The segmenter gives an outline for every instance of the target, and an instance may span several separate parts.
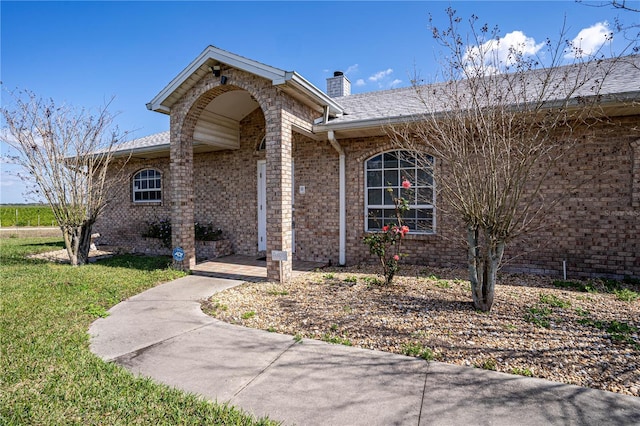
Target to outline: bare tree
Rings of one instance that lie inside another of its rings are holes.
[[[589,6],[600,7],[606,7],[610,6],[616,9],[626,10],[633,12],[640,12],[640,6],[637,1],[617,0],[611,0],[596,2],[592,2],[586,3],[581,0],[576,0],[576,2],[585,4]]]
[[[471,17],[469,38],[463,38],[459,29],[460,18],[449,8],[450,27],[444,30],[433,28],[433,36],[445,48],[442,82],[430,85],[415,85],[416,94],[425,114],[407,124],[391,126],[389,132],[395,142],[402,148],[422,153],[425,165],[430,167],[431,155],[436,159],[438,196],[442,202],[439,208],[454,214],[463,221],[466,233],[468,265],[474,306],[479,310],[490,311],[494,300],[496,275],[502,261],[505,247],[512,240],[539,225],[544,213],[558,201],[549,198],[541,189],[551,169],[588,129],[604,117],[599,101],[603,83],[615,64],[613,60],[587,61],[577,46],[553,45],[549,40],[545,44],[545,62],[527,53],[528,45],[501,46],[497,28],[489,29],[486,25],[476,31],[476,17]],[[571,65],[559,66],[570,56],[575,59]]]
[[[115,177],[125,161],[118,159],[119,165],[112,161],[113,149],[119,135],[117,128],[111,128],[114,116],[108,112],[109,102],[93,114],[86,110],[56,105],[53,100],[43,100],[30,91],[10,93],[14,101],[11,107],[0,108],[6,128],[2,133],[2,142],[6,143],[15,150],[9,157],[10,161],[21,166],[35,185],[35,194],[46,200],[51,207],[58,225],[62,231],[67,250],[72,266],[87,264],[92,226],[107,203],[107,186],[117,184],[118,179],[106,179],[109,165],[113,165],[111,172]]]

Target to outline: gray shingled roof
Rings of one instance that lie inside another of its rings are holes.
[[[170,144],[170,131],[166,131],[150,135],[118,144],[114,148],[114,155],[126,155],[134,152],[151,152],[169,150]]]
[[[429,112],[443,111],[447,108],[443,100],[437,96],[438,91],[446,90],[448,82],[422,86],[418,87],[430,104],[429,111],[420,99],[414,87],[364,93],[335,98],[335,101],[343,107],[346,113],[323,124],[314,127],[327,131],[344,125],[355,127],[376,124],[380,125],[393,118],[417,116]],[[612,73],[608,75],[603,86],[600,91],[599,95],[620,95],[629,94],[635,99],[640,99],[640,55],[627,56],[617,63]],[[122,144],[117,147],[117,153],[134,152],[151,152],[169,150],[169,131],[160,133],[133,140]],[[573,97],[593,95],[589,85],[584,85]],[[564,98],[561,86],[556,94],[550,94],[548,100]],[[567,72],[556,74],[556,76],[571,76],[570,66],[558,68]],[[533,75],[540,74],[545,70],[532,71]],[[531,90],[535,90],[537,85],[531,84]],[[603,61],[605,65],[612,61]],[[569,82],[568,87],[573,86]]]
[[[447,110],[444,97],[438,97],[437,93],[447,89],[448,82],[428,85],[365,93],[335,98],[345,109],[345,115],[333,119],[323,127],[330,129],[332,125],[351,123],[355,125],[358,121],[369,122],[376,120],[381,121],[399,117],[406,117]],[[640,93],[640,56],[636,55],[623,58],[617,62],[611,73],[607,75],[599,95],[609,95],[631,93],[635,92],[637,98]],[[575,98],[593,95],[592,84],[586,84],[570,97]],[[557,68],[556,78],[571,77],[575,75],[571,66]],[[545,99],[549,101],[556,99],[563,99],[566,95],[562,86],[558,86],[555,93],[550,92]],[[544,70],[531,71],[533,76],[543,76]],[[604,70],[611,61],[604,61],[599,65]],[[419,90],[425,102],[431,104],[427,107],[418,94]],[[532,83],[530,93],[536,90],[536,85]],[[574,87],[575,83],[569,82],[568,87]],[[590,66],[598,66],[594,61]],[[533,95],[531,99],[536,99],[537,95]]]

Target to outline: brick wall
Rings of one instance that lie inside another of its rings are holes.
[[[295,223],[295,259],[337,263],[339,246],[338,154],[328,142],[307,137],[313,118],[318,115],[262,79],[236,70],[224,69],[229,84],[222,86],[208,75],[190,89],[173,108],[171,119],[172,163],[168,158],[130,161],[126,168],[128,181],[122,185],[94,228],[103,235],[103,243],[116,244],[142,251],[140,233],[145,221],[172,217],[176,231],[173,244],[185,245],[194,220],[222,228],[236,253],[257,256],[257,161],[267,160],[267,197],[270,208],[267,220],[269,250],[289,250],[291,245],[291,217]],[[540,229],[509,244],[505,253],[506,269],[559,275],[565,259],[569,278],[596,275],[640,277],[640,144],[637,132],[628,129],[637,125],[639,117],[629,117],[614,129],[600,129],[578,144],[552,172],[542,187],[547,197],[561,199],[553,212],[545,216]],[[248,90],[262,106],[240,122],[240,148],[192,155],[190,142],[199,114],[213,98],[227,90]],[[340,139],[346,154],[347,222],[347,264],[374,261],[362,241],[364,234],[364,162],[373,155],[395,148],[386,137]],[[466,265],[466,244],[462,225],[438,198],[436,208],[436,233],[432,235],[409,235],[404,242],[404,250],[409,256],[408,260],[426,265],[461,267]],[[142,168],[155,168],[162,172],[164,200],[160,203],[132,203],[131,198],[131,176]],[[435,179],[447,174],[447,165],[436,160]],[[257,147],[266,134],[267,151],[258,151]],[[268,255],[272,279],[278,271]],[[290,159],[295,163],[295,175],[291,176]],[[294,195],[294,213],[288,210]],[[195,243],[192,247],[184,248],[195,253]],[[294,180],[293,194],[288,188]],[[304,195],[298,190],[305,186]]]
[[[593,133],[601,136],[586,138],[569,151],[563,162],[555,167],[542,188],[547,200],[560,199],[559,203],[541,220],[540,228],[513,241],[505,251],[505,270],[531,272],[558,275],[562,273],[563,259],[567,262],[568,277],[609,276],[619,278],[626,276],[640,277],[640,210],[637,203],[640,198],[638,133],[630,128],[639,121],[637,116],[620,122],[620,127],[599,129]],[[364,161],[374,154],[395,148],[383,137],[344,140],[340,141],[347,153],[348,210],[347,257],[349,264],[373,261],[362,241],[364,231]],[[437,200],[436,235],[409,235],[404,243],[404,250],[409,256],[408,261],[428,265],[466,267],[466,250],[462,224],[452,214],[448,214],[442,200]],[[447,173],[447,165],[436,161],[436,177]]]
[[[142,231],[146,229],[145,222],[170,218],[170,197],[171,175],[169,171],[169,157],[148,160],[130,159],[123,171],[123,179],[113,186],[110,196],[111,200],[94,226],[94,232],[101,233],[100,244],[118,246],[131,251],[146,252],[147,248],[141,236]],[[149,202],[133,203],[132,179],[137,172],[144,169],[156,169],[162,173],[162,202]]]

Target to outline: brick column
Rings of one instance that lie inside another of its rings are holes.
[[[636,208],[640,208],[640,139],[631,143],[632,153],[632,192],[631,197],[632,207]]]
[[[170,150],[171,196],[172,249],[178,247],[184,248],[185,256],[181,266],[185,269],[192,269],[196,264],[195,249],[194,220],[193,157],[193,150],[191,141],[187,141],[183,135],[183,129],[184,123],[180,123],[178,118],[171,115]]]
[[[280,280],[285,282],[290,280],[292,269],[292,178],[291,173],[292,151],[292,134],[291,121],[287,118],[288,114],[279,106],[275,106],[265,113],[266,123],[266,163],[267,249],[267,276],[269,280]],[[280,277],[280,266],[278,261],[273,261],[271,257],[272,250],[286,251],[288,260],[282,263],[282,277]]]

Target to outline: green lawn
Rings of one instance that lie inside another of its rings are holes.
[[[102,361],[89,351],[89,337],[87,331],[90,323],[120,301],[157,284],[184,275],[167,267],[168,258],[157,257],[121,256],[78,268],[25,259],[24,254],[62,248],[60,239],[6,239],[0,241],[0,349],[0,425],[38,424],[43,425],[76,424],[81,425],[181,424],[234,425],[274,424],[266,419],[256,420],[232,407],[206,402],[192,395],[134,376],[119,366]]]
[[[0,205],[0,226],[4,227],[17,226],[55,226],[55,220],[52,209],[49,205]]]

